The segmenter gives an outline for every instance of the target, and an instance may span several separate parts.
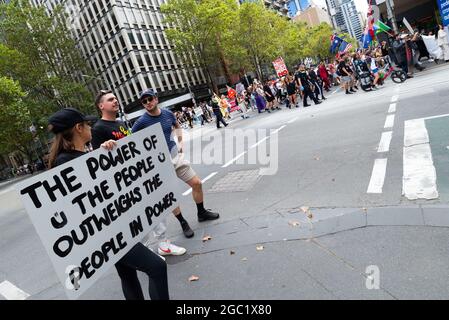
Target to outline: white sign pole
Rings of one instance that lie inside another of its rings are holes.
[[[117,147],[109,152],[101,148],[18,184],[16,188],[36,230],[52,262],[58,277],[70,299],[77,299],[146,235],[168,214],[177,206],[180,198],[176,191],[177,179],[161,126],[157,124],[117,142]]]

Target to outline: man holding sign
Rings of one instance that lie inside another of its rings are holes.
[[[122,121],[115,119],[119,110],[119,103],[115,95],[110,90],[101,90],[96,98],[95,105],[102,114],[102,118],[96,122],[92,129],[92,139],[91,143],[93,148],[95,149],[99,148],[101,144],[109,140],[114,140],[116,141],[127,136],[131,135],[131,129],[126,129]],[[165,239],[165,225],[161,225],[160,227],[155,228],[155,235],[161,240],[159,246],[162,255],[182,255],[186,252],[185,248],[176,245]],[[188,238],[194,237],[194,233],[187,222],[183,217],[179,208],[174,213],[181,225],[184,235]]]
[[[149,293],[152,300],[169,300],[166,262],[139,242],[146,228],[151,228],[162,214],[176,204],[177,200],[170,190],[174,175],[161,155],[165,154],[166,147],[157,143],[157,137],[162,135],[159,127],[154,129],[150,138],[141,135],[118,145],[114,140],[101,145],[108,153],[103,150],[94,151],[87,156],[86,145],[91,140],[90,117],[86,117],[76,109],[66,108],[55,113],[49,118],[50,129],[55,135],[49,158],[51,170],[23,182],[17,185],[26,209],[50,257],[60,280],[64,285],[67,295],[74,300],[82,294],[114,264],[120,277],[124,295],[127,300],[143,300],[144,296],[137,275],[137,270],[144,272],[149,276]],[[157,173],[150,179],[141,175],[143,171]],[[148,200],[157,201],[155,205],[148,206]],[[151,155],[144,154],[144,150],[152,151]]]

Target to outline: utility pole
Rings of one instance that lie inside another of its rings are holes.
[[[391,22],[395,33],[396,35],[398,33],[398,29],[394,12],[394,1],[392,0],[386,0],[386,5],[388,18]]]

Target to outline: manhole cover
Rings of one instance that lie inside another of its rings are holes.
[[[255,170],[251,170],[231,172],[216,182],[209,191],[210,193],[227,192],[242,192],[251,190],[255,185],[259,179],[259,169]]]

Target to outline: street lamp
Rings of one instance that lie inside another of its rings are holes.
[[[120,103],[119,101],[119,116],[121,120],[125,125],[127,128],[128,130],[130,127],[129,122],[124,112]],[[81,75],[84,79],[85,78],[102,81],[104,80],[98,77],[83,74]],[[115,95],[115,89],[113,84],[111,84],[112,86],[112,90],[114,93]]]

